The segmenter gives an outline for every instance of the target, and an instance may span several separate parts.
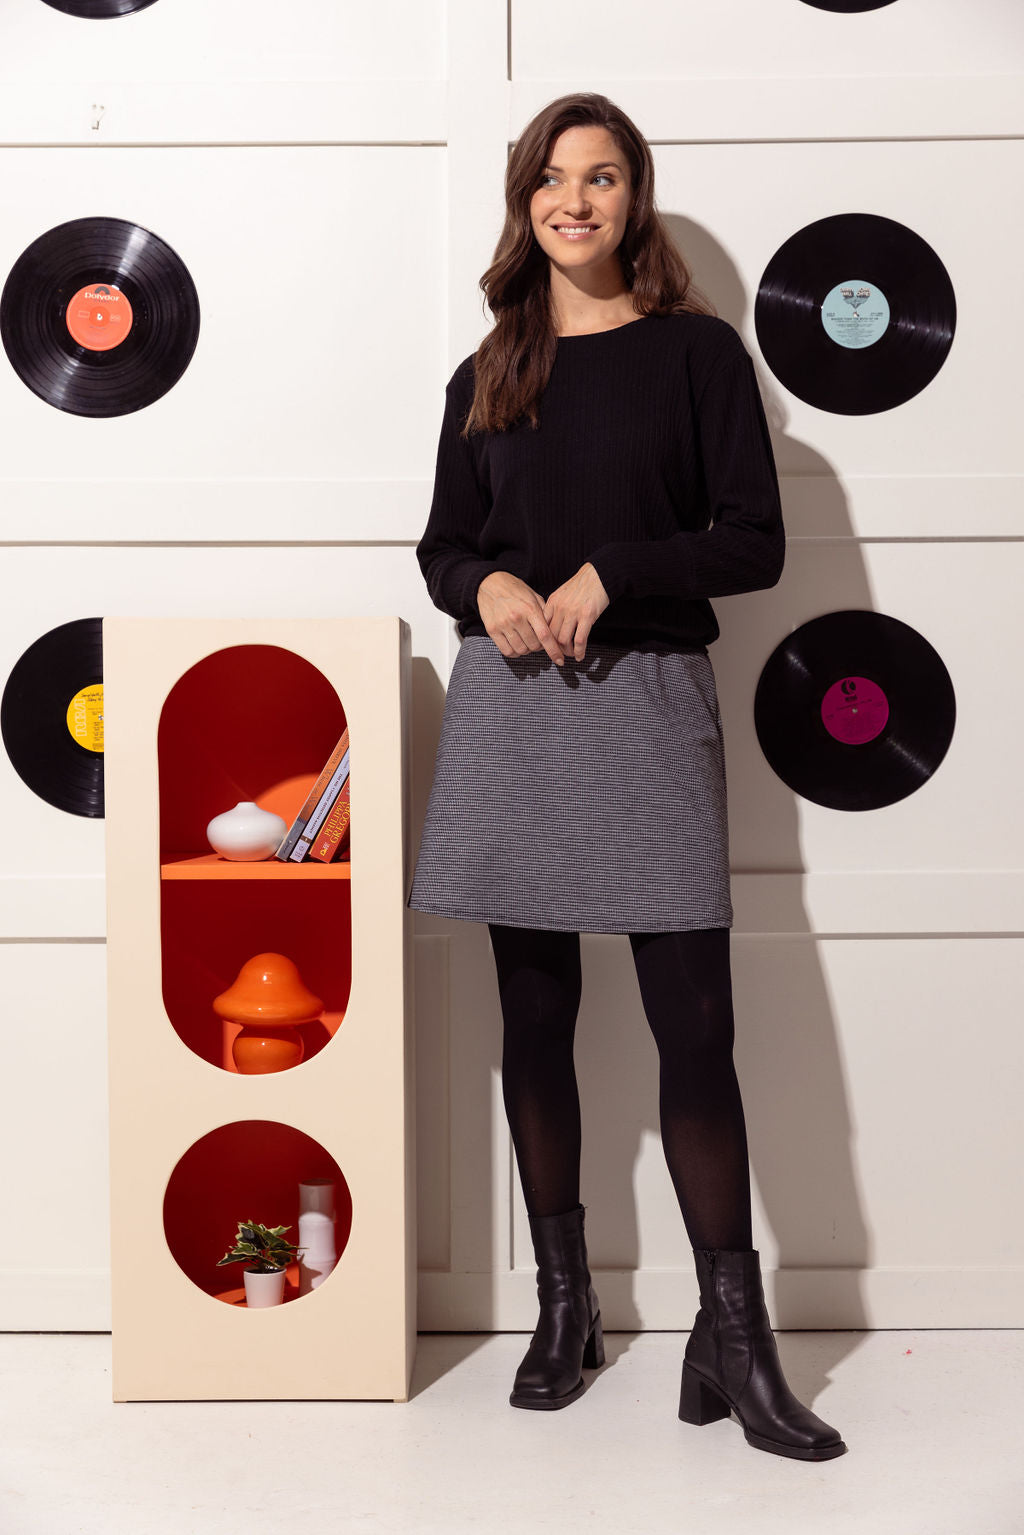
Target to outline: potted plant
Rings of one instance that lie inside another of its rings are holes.
[[[283,1234],[291,1227],[281,1226],[270,1228],[250,1220],[239,1223],[234,1245],[218,1262],[217,1266],[238,1262],[246,1263],[243,1276],[247,1307],[260,1308],[280,1304],[283,1299],[287,1266],[297,1254],[299,1248],[283,1239]]]

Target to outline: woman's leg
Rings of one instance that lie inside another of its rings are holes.
[[[660,1122],[664,1152],[692,1249],[751,1249],[752,1238],[748,1151],[744,1113],[733,1060],[734,1030],[730,962],[730,929],[723,928],[629,934],[643,1005],[660,1054]]]
[[[490,925],[504,1023],[502,1077],[504,1101],[526,1203],[537,1266],[539,1319],[525,1357],[517,1370],[510,1401],[515,1407],[546,1410],[562,1408],[578,1398],[584,1390],[582,1367],[598,1368],[604,1361],[600,1307],[589,1273],[584,1230],[584,1211],[579,1202],[580,1109],[573,1057],[573,1042],[581,992],[579,933]]]
[[[785,1380],[765,1300],[758,1252],[752,1249],[749,1168],[744,1115],[732,1058],[734,1031],[729,960],[729,928],[630,935],[643,1001],[661,1056],[661,1124],[665,1153],[694,1254],[701,1302],[685,1348],[678,1417],[696,1426],[716,1421],[736,1411],[750,1445],[780,1455],[809,1460],[831,1459],[847,1450],[838,1432],[797,1399]]]
[[[580,934],[489,924],[504,1025],[502,1067],[503,1096],[528,1213],[532,1215],[551,1215],[574,1210],[579,1202],[580,1108],[573,1056],[573,1043],[581,993]]]

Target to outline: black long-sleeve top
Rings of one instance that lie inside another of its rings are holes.
[[[591,628],[591,637],[637,649],[650,640],[689,650],[704,648],[721,632],[709,599],[769,587],[778,581],[785,559],[785,539],[775,462],[752,361],[734,327],[714,316],[675,314],[640,318],[610,331],[558,338],[555,364],[539,404],[539,429],[524,421],[507,431],[458,436],[473,399],[473,355],[463,359],[447,385],[431,511],[416,554],[433,603],[456,619],[460,636],[487,634],[475,600],[480,582],[493,571],[508,571],[529,584],[544,600],[587,561],[594,564],[610,600]]]

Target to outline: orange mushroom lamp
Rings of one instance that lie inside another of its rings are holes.
[[[239,1073],[260,1074],[285,1070],[300,1063],[305,1052],[302,1037],[292,1032],[301,1025],[318,1019],[324,1011],[324,1003],[306,987],[294,962],[282,953],[266,952],[251,957],[242,967],[232,986],[214,998],[213,1009],[222,1020],[241,1026],[232,1046],[232,1056]]]

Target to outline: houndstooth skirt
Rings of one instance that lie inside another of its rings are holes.
[[[643,650],[590,640],[585,658],[558,666],[542,651],[509,659],[487,635],[463,638],[450,678],[431,788],[407,905],[416,910],[469,921],[595,933],[678,930],[732,925],[725,767],[722,728],[713,668],[706,651],[686,652],[653,642]]]

